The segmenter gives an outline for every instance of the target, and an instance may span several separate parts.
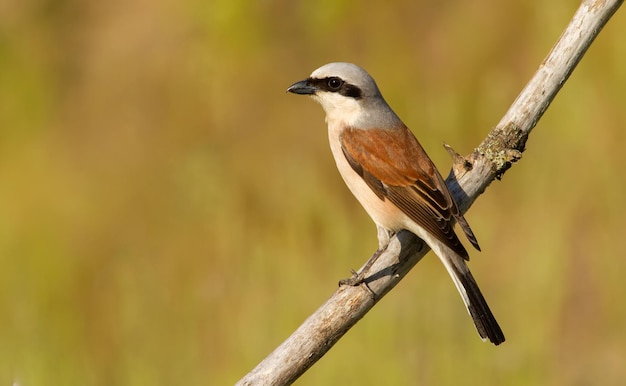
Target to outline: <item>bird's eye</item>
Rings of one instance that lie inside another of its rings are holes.
[[[334,77],[327,80],[329,81],[327,82],[328,86],[331,90],[337,90],[343,85],[343,81],[341,79]]]

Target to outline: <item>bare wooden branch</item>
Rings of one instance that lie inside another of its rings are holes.
[[[472,154],[466,157],[461,157],[449,148],[455,164],[447,180],[448,187],[464,213],[495,178],[500,178],[511,165],[521,158],[528,136],[602,28],[619,7],[624,0],[584,0],[565,30],[537,71],[498,124]],[[254,369],[240,380],[236,385],[286,385],[292,383],[319,359],[388,292],[392,289],[430,249],[419,239],[408,232],[401,232],[393,238],[388,247],[366,274],[366,284],[356,287],[342,286],[289,337]]]

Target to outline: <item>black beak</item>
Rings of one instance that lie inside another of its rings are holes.
[[[316,87],[310,84],[308,78],[307,80],[303,80],[296,83],[295,83],[288,88],[287,91],[295,94],[306,95],[313,95],[316,93],[317,89]]]

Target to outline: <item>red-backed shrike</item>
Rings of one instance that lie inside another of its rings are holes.
[[[480,250],[475,237],[452,197],[442,177],[416,138],[387,104],[372,77],[362,68],[350,63],[330,63],[315,70],[310,77],[289,87],[288,92],[311,96],[325,109],[331,149],[339,171],[349,189],[377,225],[380,248],[373,260],[389,241],[390,235],[401,230],[408,230],[424,240],[439,257],[452,278],[482,339],[488,339],[496,345],[502,343],[505,338],[466,263],[469,258],[468,253],[454,232],[453,227],[455,221],[460,225],[468,239],[476,249]],[[355,285],[363,281],[363,277],[356,275],[349,283]]]

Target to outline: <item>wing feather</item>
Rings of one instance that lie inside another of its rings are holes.
[[[410,218],[462,257],[468,260],[468,254],[453,230],[453,219],[462,226],[470,241],[479,249],[469,226],[459,211],[443,179],[430,159],[413,134],[405,126],[391,130],[377,129],[364,130],[351,128],[344,130],[340,137],[343,152],[349,164],[360,175],[380,199],[388,199],[404,212]]]

